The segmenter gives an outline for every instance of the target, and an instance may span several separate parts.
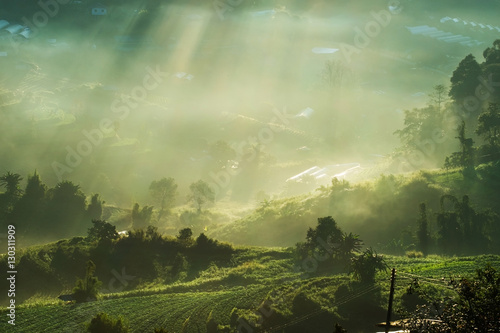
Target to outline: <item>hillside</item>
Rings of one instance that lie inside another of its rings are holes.
[[[373,180],[353,183],[335,180],[328,186],[321,187],[307,195],[274,200],[264,200],[256,210],[247,216],[232,223],[220,225],[208,230],[207,234],[214,238],[240,244],[263,246],[292,246],[303,239],[303,230],[314,225],[318,216],[333,216],[342,228],[356,233],[368,245],[383,251],[398,251],[403,254],[405,249],[415,245],[415,240],[412,235],[416,230],[419,205],[424,202],[428,210],[430,228],[434,234],[439,228],[434,216],[441,211],[440,203],[442,195],[452,195],[460,198],[467,194],[473,207],[479,211],[491,210],[497,214],[500,213],[497,201],[499,194],[499,180],[497,176],[498,162],[478,167],[479,178],[474,181],[465,180],[459,170],[446,170],[424,171],[403,175],[380,175]],[[400,249],[388,249],[387,245],[395,240],[403,242]],[[498,231],[498,219],[490,227]],[[452,207],[443,207],[447,210]]]
[[[240,322],[249,327],[267,327],[266,332],[272,332],[279,327],[287,332],[304,332],[305,327],[332,325],[337,321],[351,332],[373,332],[373,325],[384,320],[387,301],[389,272],[378,273],[375,285],[362,285],[345,274],[311,272],[307,274],[294,272],[292,268],[294,261],[287,249],[239,248],[228,264],[220,267],[213,266],[199,273],[199,277],[191,281],[169,285],[156,285],[127,292],[104,294],[98,301],[79,304],[69,304],[39,295],[17,308],[15,329],[0,322],[0,330],[6,332],[84,332],[84,325],[97,313],[103,311],[113,316],[123,316],[129,324],[132,332],[150,332],[162,326],[170,332],[206,332],[206,324],[210,311],[217,324],[235,325],[235,317],[231,318],[233,308],[239,309]],[[414,259],[386,256],[387,264],[398,269],[395,303],[396,313],[405,309],[402,296],[413,275],[436,280],[440,278],[459,275],[468,276],[488,262],[496,267],[500,266],[500,256],[489,256],[446,258],[434,256]],[[7,311],[3,309],[0,313],[3,317]],[[298,305],[306,301],[304,307]]]

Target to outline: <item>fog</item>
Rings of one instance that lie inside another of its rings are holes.
[[[498,25],[498,20],[488,8],[432,8],[433,3],[402,2],[398,4],[376,1],[361,5],[312,1],[285,6],[260,1],[222,9],[209,5],[164,3],[140,5],[109,5],[105,17],[95,17],[65,4],[26,40],[3,31],[0,50],[8,55],[0,57],[1,76],[0,81],[0,172],[14,171],[25,177],[36,169],[46,184],[52,186],[64,179],[79,185],[85,193],[100,193],[107,204],[130,208],[134,202],[149,203],[149,183],[163,177],[173,177],[179,185],[178,204],[184,204],[190,183],[203,179],[215,187],[218,201],[254,202],[258,192],[282,195],[288,179],[313,167],[333,169],[324,177],[328,181],[332,176],[360,178],[359,170],[369,170],[384,162],[401,143],[393,133],[403,126],[404,110],[427,105],[434,85],[449,85],[450,76],[460,60],[470,52],[480,59],[483,51],[498,36],[498,32],[476,28],[441,18],[455,18]],[[469,45],[443,41],[409,28],[425,25],[446,32],[471,37]],[[10,10],[2,18],[11,23],[24,21]],[[376,172],[398,172],[399,166],[391,163]],[[26,15],[28,21],[36,26],[36,16]],[[34,8],[33,15],[44,9]]]

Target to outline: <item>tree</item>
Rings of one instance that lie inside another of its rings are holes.
[[[411,110],[405,110],[404,127],[401,129],[394,132],[394,134],[398,136],[403,146],[399,150],[404,154],[410,154],[416,151],[425,151],[428,156],[427,157],[436,161],[441,158],[444,147],[437,145],[431,150],[424,148],[431,138],[437,138],[443,136],[442,126],[444,117],[443,113],[440,109],[440,106],[429,105],[425,107]],[[431,102],[437,104],[435,105],[442,103],[444,99],[441,95],[437,100]]]
[[[327,255],[330,259],[340,245],[342,240],[342,230],[338,226],[335,220],[330,216],[319,218],[315,229],[309,228],[306,237],[306,248],[309,256],[316,252],[323,256]]]
[[[353,258],[351,262],[351,271],[356,279],[360,280],[363,283],[375,283],[375,278],[376,272],[382,270],[387,271],[387,265],[384,260],[382,256],[380,256],[370,248],[365,250],[362,254]]]
[[[73,297],[78,303],[87,301],[96,300],[99,292],[99,289],[102,283],[94,275],[96,268],[95,264],[90,260],[86,263],[86,271],[85,278],[77,280],[76,285],[73,290]]]
[[[419,207],[419,211],[418,226],[417,234],[418,244],[418,248],[426,257],[429,250],[430,237],[428,229],[428,223],[425,203],[421,203]]]
[[[90,219],[93,220],[98,220],[101,218],[103,209],[102,210],[102,206],[104,202],[100,199],[99,194],[95,194],[91,197],[91,201],[87,208],[87,213]]]
[[[119,236],[114,225],[101,220],[92,220],[93,226],[88,229],[88,233],[87,240],[91,241],[105,241],[109,242],[110,241],[118,238]]]
[[[452,155],[446,157],[444,167],[447,168],[458,167],[462,168],[462,173],[464,177],[471,178],[475,178],[475,150],[473,146],[474,142],[471,138],[465,138],[465,123],[463,120],[458,129],[458,136],[456,137],[460,143],[461,151],[452,153]]]
[[[193,241],[192,236],[192,230],[189,228],[185,228],[180,230],[178,235],[177,238],[177,239],[183,243],[189,243]]]
[[[141,210],[139,204],[135,203],[132,210],[132,220],[134,228],[139,229],[139,228],[143,228],[149,225],[152,216],[153,210],[153,206],[144,206]]]
[[[175,200],[178,186],[173,178],[163,178],[157,181],[153,181],[150,185],[149,190],[151,195],[156,201],[160,205],[159,220],[165,211],[169,211],[175,204]]]
[[[485,65],[495,64],[499,64],[500,62],[500,39],[496,39],[493,43],[492,47],[489,47],[483,51],[483,56],[485,60]]]
[[[433,91],[430,95],[432,105],[435,107],[438,112],[441,112],[441,105],[446,102],[447,99],[446,94],[446,88],[444,85],[440,84],[433,87]]]
[[[6,188],[6,190],[5,194],[9,195],[11,197],[15,198],[19,197],[22,192],[22,191],[19,186],[22,179],[23,179],[19,174],[8,171],[6,174],[0,177],[0,186],[2,186]]]
[[[356,252],[359,252],[363,243],[359,238],[359,236],[354,234],[352,232],[348,234],[346,233],[342,233],[342,237],[336,251],[336,256],[341,260],[345,262],[349,263],[354,256]]]
[[[346,66],[343,62],[334,60],[327,60],[324,65],[323,70],[321,74],[321,79],[322,83],[327,89],[331,89],[340,90],[346,87],[354,82],[354,75],[351,69]]]
[[[469,54],[460,62],[458,66],[455,70],[450,80],[451,82],[451,87],[449,92],[449,96],[456,102],[460,103],[466,98],[470,96],[475,96],[476,89],[481,82],[477,79],[481,76],[482,72],[480,65],[477,62],[472,54]]]
[[[15,204],[12,211],[11,218],[13,223],[19,223],[24,226],[24,230],[33,234],[35,234],[40,231],[40,218],[43,214],[46,202],[45,197],[47,191],[47,187],[41,180],[36,170],[33,175],[28,177],[27,185],[22,196]]]
[[[480,135],[488,142],[490,146],[496,146],[499,144],[500,128],[500,105],[496,103],[490,103],[487,112],[482,113],[478,118],[478,125],[476,130],[476,134]]]
[[[189,195],[189,200],[194,202],[197,207],[198,212],[200,212],[203,205],[208,202],[213,202],[215,199],[215,194],[212,188],[203,180],[200,180],[191,184],[189,188],[191,192],[190,197]]]
[[[90,333],[129,333],[129,328],[125,323],[124,319],[120,317],[116,319],[103,312],[99,312],[101,313],[97,313],[87,325],[87,331]]]
[[[45,212],[45,227],[49,227],[55,237],[60,238],[75,234],[85,233],[85,225],[87,224],[85,220],[87,216],[86,207],[86,198],[79,186],[74,184],[70,181],[62,181],[53,188],[48,191],[47,195],[48,197],[47,208]]]
[[[455,332],[459,333],[478,332],[498,332],[500,325],[500,273],[488,263],[484,268],[476,270],[474,277],[450,278],[448,285],[455,293],[454,297],[442,297],[445,295],[439,295],[432,297],[425,292],[421,282],[417,279],[409,286],[408,293],[416,293],[424,299],[426,303],[413,314],[408,327],[409,331],[434,333]],[[435,318],[440,319],[429,326],[423,319]]]

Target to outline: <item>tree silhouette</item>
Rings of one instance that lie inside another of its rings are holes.
[[[203,205],[208,202],[213,202],[215,199],[215,194],[212,188],[203,180],[200,180],[196,182],[191,184],[189,188],[191,193],[188,197],[190,201],[194,202],[197,207],[198,212],[200,212]]]
[[[84,279],[79,279],[76,284],[75,288],[73,290],[73,298],[78,302],[85,302],[93,300],[96,300],[99,292],[99,288],[102,283],[94,275],[96,268],[95,264],[90,260],[86,263],[86,271]]]
[[[144,206],[141,210],[139,204],[135,203],[133,207],[131,216],[132,216],[133,227],[136,229],[143,228],[147,227],[149,224],[152,216],[153,210],[153,206]]]
[[[499,104],[495,103],[490,103],[487,112],[482,113],[478,118],[478,125],[476,131],[477,134],[481,136],[486,140],[487,140],[490,146],[496,146],[499,144],[500,126],[500,108]]]
[[[102,210],[102,206],[104,202],[100,199],[99,194],[95,194],[91,197],[91,201],[87,208],[87,212],[88,216],[91,220],[98,220],[101,218],[103,209]]]
[[[441,112],[441,105],[447,101],[446,91],[446,87],[444,85],[440,84],[433,87],[433,91],[430,95],[432,105],[435,107],[438,112]]]
[[[44,226],[51,230],[54,237],[61,238],[76,234],[84,234],[86,231],[86,220],[87,215],[86,206],[86,198],[79,186],[74,184],[70,181],[62,181],[47,192],[48,201],[44,219]]]
[[[105,221],[99,220],[92,220],[93,226],[88,229],[88,234],[87,239],[90,241],[110,241],[118,238],[119,236],[116,230],[116,227]]]
[[[474,142],[471,138],[466,138],[465,133],[465,123],[463,120],[458,129],[458,136],[456,137],[460,143],[461,151],[453,153],[445,159],[445,168],[459,167],[462,168],[462,174],[467,178],[475,178],[475,150],[473,146]]]
[[[0,186],[2,186],[6,188],[6,194],[12,197],[19,197],[22,192],[19,185],[20,185],[21,180],[23,179],[19,174],[8,171],[6,174],[0,177]]]
[[[174,207],[175,203],[177,188],[178,187],[173,178],[163,178],[157,181],[153,181],[150,185],[149,190],[152,197],[159,203],[160,209],[158,219],[162,219],[161,218],[165,211],[167,211]]]
[[[351,270],[355,278],[359,280],[363,283],[374,283],[375,279],[375,275],[377,271],[383,270],[387,270],[387,265],[384,260],[382,256],[380,256],[370,248],[365,250],[362,254],[353,258],[351,262]]]
[[[425,256],[429,253],[430,237],[428,229],[428,223],[425,203],[421,203],[419,206],[418,230],[417,232],[418,248]]]
[[[40,218],[43,214],[46,204],[45,196],[47,191],[47,187],[41,180],[36,170],[33,175],[29,176],[25,190],[21,198],[15,203],[11,216],[12,222],[16,223],[20,223],[26,227],[24,229],[26,233],[31,233],[35,236],[40,230]]]
[[[481,67],[477,62],[472,54],[469,54],[460,62],[458,66],[455,70],[450,80],[451,82],[451,87],[449,92],[449,96],[456,102],[461,102],[467,97],[471,96],[475,96],[475,91],[480,83],[478,79],[482,73]]]

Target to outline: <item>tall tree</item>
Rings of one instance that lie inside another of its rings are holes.
[[[470,96],[475,96],[476,89],[480,83],[479,78],[482,73],[480,66],[473,55],[469,54],[460,62],[458,66],[455,70],[450,80],[451,82],[451,87],[449,92],[449,96],[456,102],[460,103],[464,101],[464,99]]]
[[[150,185],[149,190],[151,195],[156,201],[160,205],[160,209],[158,218],[159,220],[166,210],[168,212],[171,208],[175,206],[175,200],[177,192],[177,187],[178,187],[173,178],[165,178],[165,177],[157,181],[153,181]]]
[[[478,119],[478,125],[476,131],[476,133],[484,138],[492,147],[497,146],[500,142],[500,105],[496,103],[490,103],[487,111],[481,114]]]
[[[91,197],[91,201],[89,204],[87,208],[87,213],[90,220],[98,220],[100,219],[102,215],[103,209],[102,204],[103,206],[104,201],[101,200],[99,194],[95,194]]]
[[[418,244],[418,248],[426,257],[429,251],[430,237],[428,227],[428,221],[427,216],[426,207],[425,203],[421,203],[419,207],[418,229],[417,234]]]
[[[0,186],[2,186],[6,188],[6,194],[13,197],[19,197],[22,192],[20,185],[21,180],[23,179],[19,174],[8,171],[6,174],[0,177]]]
[[[435,107],[438,112],[441,112],[442,108],[442,104],[446,102],[447,101],[446,92],[446,88],[444,85],[440,84],[433,87],[433,91],[430,95],[432,105]]]
[[[153,212],[153,206],[144,206],[141,210],[139,204],[135,203],[133,207],[131,216],[132,216],[133,227],[136,229],[146,228],[149,224],[150,223]]]
[[[61,238],[85,233],[87,224],[85,220],[87,216],[86,205],[86,199],[84,194],[80,189],[79,185],[74,184],[70,181],[62,181],[53,188],[49,190],[47,194],[48,198],[47,207],[45,211],[45,225],[51,232],[55,238]]]
[[[197,207],[198,212],[200,212],[203,205],[208,202],[214,202],[215,198],[215,192],[204,180],[200,180],[191,184],[189,188],[191,192],[188,198],[190,201],[194,202]]]
[[[465,132],[466,130],[465,122],[463,120],[458,129],[458,136],[456,137],[460,143],[461,151],[453,153],[445,159],[445,168],[460,167],[464,176],[468,178],[474,178],[476,174],[475,173],[475,150],[473,146],[474,142],[471,138],[466,138]]]
[[[33,175],[29,176],[25,190],[21,198],[16,203],[12,212],[12,221],[15,223],[20,223],[25,226],[24,231],[27,233],[31,233],[35,236],[40,230],[40,217],[42,216],[46,206],[45,196],[47,191],[47,187],[41,180],[39,174],[35,171]]]

